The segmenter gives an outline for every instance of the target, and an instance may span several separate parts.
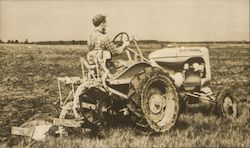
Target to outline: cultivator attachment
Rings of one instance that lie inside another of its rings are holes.
[[[101,77],[97,78],[94,72],[93,72],[95,67],[91,66],[86,62],[84,58],[80,59],[82,70],[83,78],[77,77],[57,77],[60,106],[62,109],[59,118],[54,118],[52,122],[47,122],[40,120],[35,120],[31,122],[25,124],[20,127],[12,127],[11,134],[16,135],[28,136],[36,140],[43,140],[46,136],[46,135],[49,130],[53,125],[58,126],[58,130],[54,133],[62,135],[62,134],[66,133],[64,127],[73,127],[77,128],[82,127],[88,127],[90,120],[90,116],[85,115],[83,112],[79,112],[79,109],[84,109],[91,113],[97,108],[95,103],[80,102],[80,95],[84,94],[85,90],[95,87],[99,87],[101,83]],[[68,90],[66,97],[62,97],[67,93],[63,93],[63,90]],[[87,76],[83,69],[88,69]],[[69,88],[70,89],[65,89],[65,87]]]
[[[15,127],[15,126],[11,128],[11,134],[16,135],[26,136],[32,138],[37,141],[44,140],[47,135],[48,132],[52,126],[52,124],[53,123],[42,120],[34,120],[25,123],[19,127]]]
[[[53,121],[53,125],[60,126],[70,127],[74,127],[78,128],[76,127],[81,127],[81,125],[85,122],[81,119],[66,119],[58,118],[54,118]]]

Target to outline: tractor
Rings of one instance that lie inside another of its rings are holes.
[[[129,117],[129,122],[131,121],[137,125],[157,133],[162,133],[167,131],[174,126],[182,109],[187,104],[195,104],[205,102],[213,105],[214,112],[231,120],[237,116],[237,101],[235,97],[229,89],[222,90],[216,97],[209,87],[211,79],[211,73],[209,55],[208,49],[204,47],[173,47],[156,50],[149,54],[148,58],[145,58],[135,39],[133,39],[137,51],[127,47],[124,53],[127,57],[126,60],[118,59],[114,61],[110,51],[92,51],[88,53],[86,58],[81,57],[80,60],[82,73],[82,77],[57,77],[59,91],[60,105],[62,109],[59,118],[53,118],[53,124],[59,126],[58,133],[63,134],[67,133],[66,127],[77,127],[82,129],[86,132],[95,132],[98,126],[111,122],[112,116],[124,116]],[[120,46],[120,42],[125,40],[129,41],[129,34],[122,32],[115,36],[113,41],[117,47]],[[62,85],[71,87],[68,96],[64,98]]]

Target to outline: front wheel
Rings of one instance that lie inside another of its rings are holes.
[[[215,114],[221,117],[225,117],[229,119],[233,119],[237,117],[238,112],[237,105],[237,100],[234,94],[233,94],[231,89],[224,89],[218,93],[216,102],[215,106],[214,111]]]
[[[175,123],[178,117],[179,109],[179,100],[177,92],[175,87],[173,81],[169,75],[158,68],[148,67],[136,74],[132,80],[130,84],[129,94],[129,102],[128,107],[133,114],[136,120],[135,121],[138,125],[142,125],[145,127],[150,127],[153,131],[158,132],[164,132],[170,129]]]

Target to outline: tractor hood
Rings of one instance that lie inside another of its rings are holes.
[[[207,48],[203,47],[182,47],[180,48],[166,48],[155,51],[150,54],[149,54],[148,58],[151,59],[155,60],[157,62],[164,63],[168,63],[172,64],[176,63],[182,63],[191,58],[196,57],[203,57],[204,54],[208,52]]]

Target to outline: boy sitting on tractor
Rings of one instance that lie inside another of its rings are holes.
[[[106,27],[107,25],[106,20],[106,16],[99,14],[98,14],[93,17],[92,22],[95,28],[93,33],[91,34],[89,39],[88,42],[88,47],[89,51],[87,56],[89,62],[96,58],[98,53],[104,51],[110,51],[111,53],[111,55],[117,55],[123,53],[123,52],[127,46],[128,47],[130,43],[128,42],[130,41],[123,42],[123,44],[121,46],[117,47],[116,46],[108,37],[106,33]],[[90,62],[89,64],[91,64]]]

